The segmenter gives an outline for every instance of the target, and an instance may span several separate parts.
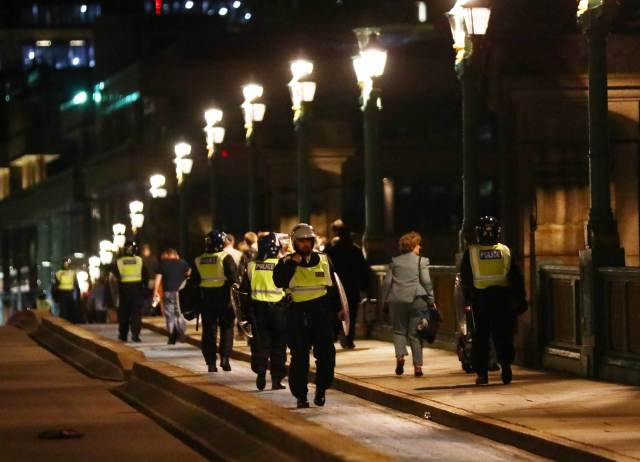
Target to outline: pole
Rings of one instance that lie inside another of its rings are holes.
[[[365,229],[364,240],[367,257],[370,262],[381,262],[385,260],[383,248],[384,217],[383,202],[383,189],[380,162],[381,151],[380,146],[380,115],[381,110],[379,104],[380,90],[374,87],[363,109],[364,123],[365,190]]]
[[[189,213],[188,208],[188,193],[186,176],[178,187],[179,205],[179,245],[181,258],[186,259],[188,258],[187,254],[189,249],[188,236]]]
[[[216,179],[215,158],[215,154],[213,154],[208,158],[209,170],[209,197],[210,207],[211,225],[211,229],[214,229],[216,226],[216,192],[217,188]]]
[[[298,190],[298,213],[299,221],[303,223],[310,223],[311,215],[310,192],[311,184],[309,161],[308,126],[308,115],[304,114],[304,107],[302,113],[295,124],[295,129],[297,137],[297,168]]]
[[[477,204],[477,152],[476,148],[477,134],[477,113],[478,93],[477,76],[472,64],[471,57],[467,57],[460,65],[458,75],[461,83],[462,97],[462,173],[463,213],[461,228],[459,232],[459,254],[463,253],[469,244],[475,242],[475,225],[478,219]]]
[[[255,130],[247,140],[247,144],[250,158],[249,163],[248,206],[248,218],[249,230],[256,231],[258,226],[257,199],[257,168],[258,154],[255,139]]]

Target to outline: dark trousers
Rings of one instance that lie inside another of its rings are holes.
[[[359,292],[354,295],[352,294],[347,294],[349,309],[350,326],[348,335],[346,337],[346,342],[353,345],[356,331],[356,323],[358,312],[360,298],[359,297]]]
[[[250,341],[251,353],[251,368],[257,374],[265,374],[269,366],[272,382],[279,382],[286,374],[286,320],[284,308],[280,305],[271,303],[252,301],[252,312],[250,317],[253,328],[253,337]]]
[[[130,329],[133,338],[139,337],[141,326],[143,303],[143,294],[142,289],[139,283],[121,283],[119,286],[119,306],[118,311],[119,335],[122,339],[126,338]]]
[[[474,370],[480,375],[486,375],[488,367],[490,340],[492,338],[498,361],[503,366],[511,365],[515,358],[514,340],[515,322],[515,316],[511,309],[511,292],[507,289],[496,287],[491,287],[484,290],[476,290],[473,306],[475,321],[475,328],[473,335],[472,357]]]
[[[202,321],[202,337],[201,348],[203,356],[207,364],[215,364],[218,349],[216,345],[216,340],[218,328],[220,328],[220,336],[219,349],[220,357],[229,357],[232,351],[234,334],[233,329],[235,315],[229,301],[229,290],[226,286],[222,288],[205,288],[201,289],[202,299],[200,310]]]
[[[77,322],[79,317],[77,303],[73,295],[74,295],[73,291],[59,290],[57,296],[58,300],[58,304],[60,312],[60,317],[70,322]]]
[[[302,303],[293,303],[288,311],[287,324],[287,339],[291,354],[291,360],[289,370],[289,383],[292,394],[297,398],[305,398],[308,391],[309,354],[312,347],[314,357],[316,361],[316,389],[326,389],[331,386],[334,376],[336,350],[333,344],[336,310],[331,308],[326,297]]]

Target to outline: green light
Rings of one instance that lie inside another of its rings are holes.
[[[88,99],[88,96],[86,91],[80,91],[73,97],[72,102],[72,103],[76,105],[80,105],[86,103]]]

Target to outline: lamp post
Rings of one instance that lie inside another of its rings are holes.
[[[263,121],[266,110],[266,106],[261,100],[263,93],[263,87],[254,83],[244,85],[243,90],[244,101],[241,107],[244,115],[245,128],[247,145],[249,149],[249,154],[251,158],[249,164],[249,179],[248,190],[249,196],[248,207],[249,229],[256,230],[259,224],[258,213],[257,186],[258,154],[255,137],[255,124]]]
[[[114,246],[112,242],[108,240],[102,240],[99,244],[99,255],[100,261],[103,266],[106,266],[111,264],[113,260],[113,256]]]
[[[126,240],[126,235],[125,237],[126,229],[126,225],[121,223],[117,223],[112,226],[113,236],[113,246],[118,250],[124,247]]]
[[[206,123],[204,130],[206,134],[207,151],[209,167],[210,204],[211,224],[211,229],[215,228],[216,220],[216,196],[215,145],[220,144],[224,141],[225,129],[218,125],[222,120],[223,116],[223,111],[218,109],[213,108],[205,111],[204,116]]]
[[[478,201],[477,154],[476,143],[477,139],[479,83],[478,63],[473,60],[474,48],[481,47],[481,39],[486,33],[491,13],[490,4],[487,0],[459,0],[447,14],[450,24],[456,53],[455,68],[461,84],[462,94],[462,177],[463,201],[463,217],[459,237],[459,252],[461,256],[468,244],[475,242],[475,225],[478,218]]]
[[[158,223],[157,219],[158,215],[158,208],[153,199],[161,199],[167,197],[167,189],[165,188],[166,182],[166,177],[161,174],[155,174],[150,176],[149,181],[150,188],[149,189],[150,200],[147,200],[147,211],[148,219],[147,234],[149,237],[151,243],[156,249],[158,244]]]
[[[364,245],[367,258],[371,261],[384,261],[383,243],[384,223],[383,196],[383,188],[380,164],[380,113],[382,108],[381,97],[381,91],[378,85],[378,80],[384,73],[388,53],[378,43],[379,29],[366,28],[355,30],[360,46],[360,53],[352,59],[358,83],[361,89],[361,109],[363,113],[364,135],[365,179],[365,222]]]
[[[313,101],[316,90],[316,83],[310,77],[313,71],[313,63],[307,60],[299,59],[291,63],[292,80],[288,83],[292,102],[293,120],[297,138],[297,169],[298,191],[298,217],[300,222],[310,223],[311,213],[310,195],[311,185],[309,162],[309,143],[308,139],[309,123],[308,105]]]
[[[175,158],[174,162],[176,166],[176,177],[178,186],[179,206],[179,247],[182,258],[186,258],[189,245],[188,240],[188,193],[187,184],[185,181],[185,177],[190,174],[193,166],[193,159],[189,157],[191,153],[191,145],[185,142],[179,142],[174,147]]]
[[[144,213],[143,215],[144,206],[143,201],[135,200],[129,203],[130,217],[131,226],[134,240],[137,240],[138,234],[139,229],[143,227],[144,223]]]

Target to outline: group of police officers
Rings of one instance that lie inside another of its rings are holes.
[[[334,376],[336,351],[334,345],[338,321],[349,316],[342,309],[335,272],[328,256],[315,250],[317,236],[310,224],[300,223],[291,232],[293,251],[283,256],[280,240],[275,233],[263,233],[258,240],[258,251],[253,261],[242,261],[239,269],[231,255],[225,251],[225,234],[215,229],[205,237],[203,254],[196,258],[193,279],[199,290],[198,309],[202,319],[202,352],[210,373],[217,371],[216,359],[219,353],[221,369],[231,371],[229,360],[232,349],[236,316],[244,318],[250,323],[251,368],[256,374],[256,385],[259,390],[266,388],[266,374],[269,369],[273,390],[285,389],[281,382],[286,375],[286,346],[290,348],[291,358],[288,373],[289,386],[299,408],[309,408],[308,389],[309,355],[312,350],[316,363],[316,389],[313,403],[323,407],[327,388],[331,386]],[[517,315],[526,309],[523,278],[507,246],[498,242],[500,227],[495,217],[483,217],[477,228],[478,243],[470,245],[463,258],[461,266],[462,286],[466,303],[473,310],[475,321],[473,332],[473,365],[477,374],[476,385],[488,384],[489,339],[493,339],[505,384],[512,381],[511,365],[514,359],[513,338]],[[133,342],[139,342],[146,270],[133,242],[128,241],[113,270],[119,285],[119,339],[126,340],[130,329]],[[56,273],[55,293],[63,316],[69,310],[71,293],[76,283],[69,261],[65,261],[62,269]],[[234,313],[232,292],[247,295],[247,301]],[[218,328],[220,341],[217,347]]]

